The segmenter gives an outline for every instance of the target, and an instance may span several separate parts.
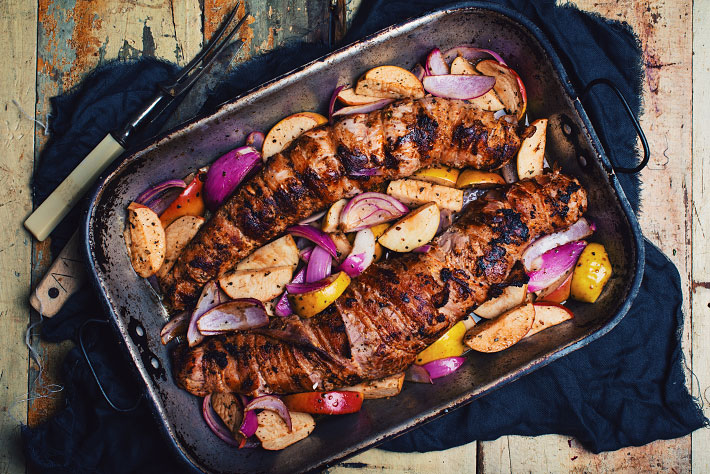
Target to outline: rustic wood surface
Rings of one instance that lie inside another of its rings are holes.
[[[62,383],[57,372],[70,344],[46,344],[32,337],[32,345],[39,355],[44,368],[41,378],[24,342],[25,328],[40,318],[28,305],[28,295],[52,262],[48,242],[37,244],[20,224],[31,209],[30,176],[46,138],[43,126],[50,111],[49,98],[72,88],[93,68],[110,60],[153,56],[184,65],[208,40],[233,2],[229,0],[147,0],[142,2],[101,0],[6,0],[0,4],[0,36],[9,47],[8,66],[0,72],[3,153],[0,157],[0,175],[5,197],[0,208],[0,382],[0,474],[26,471],[19,443],[19,423],[38,424],[61,407],[61,392],[53,393],[51,384]],[[689,384],[710,413],[706,390],[710,387],[710,244],[705,234],[710,231],[710,192],[703,187],[710,182],[710,139],[705,131],[710,120],[710,58],[706,52],[710,42],[710,0],[609,1],[577,0],[578,7],[628,22],[641,37],[647,71],[642,122],[653,151],[649,167],[643,172],[643,210],[640,221],[646,236],[663,250],[678,266],[684,287],[686,320],[683,336]],[[710,472],[710,431],[704,429],[683,438],[593,456],[572,439],[560,436],[506,437],[490,442],[474,443],[439,453],[399,454],[373,449],[329,470],[334,473],[356,470],[368,472],[559,472],[636,471]],[[329,36],[328,2],[321,0],[250,0],[251,17],[238,35],[247,43],[234,61],[240,61],[298,39],[323,40]],[[346,14],[335,26],[336,35],[343,32],[360,2],[356,0],[336,0],[333,6]]]

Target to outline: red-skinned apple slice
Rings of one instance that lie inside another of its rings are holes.
[[[464,339],[464,343],[474,350],[480,352],[492,353],[504,350],[521,340],[531,329],[535,319],[535,305],[527,303],[512,309],[506,312],[494,319],[479,323],[467,331]]]
[[[572,272],[570,271],[568,275],[563,276],[561,285],[553,285],[543,290],[541,290],[537,296],[539,302],[547,302],[561,304],[569,298],[571,289]]]
[[[509,112],[516,115],[520,120],[525,112],[527,104],[527,96],[525,87],[519,75],[512,69],[494,60],[483,60],[476,64],[476,69],[482,74],[496,78],[495,91]]]
[[[545,302],[543,303],[536,303],[533,305],[535,310],[535,318],[532,327],[524,337],[529,337],[543,330],[574,318],[573,312],[564,306],[558,304]]]

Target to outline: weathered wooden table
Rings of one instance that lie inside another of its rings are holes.
[[[111,59],[154,56],[184,65],[210,37],[233,2],[229,0],[92,0],[5,0],[0,3],[0,43],[6,45],[4,67],[0,73],[0,90],[2,94],[0,176],[3,198],[0,204],[0,437],[0,474],[24,472],[26,468],[19,444],[19,422],[36,425],[62,405],[61,393],[48,394],[47,384],[61,383],[56,373],[69,344],[46,344],[32,337],[32,345],[39,353],[46,368],[39,379],[24,339],[27,326],[39,317],[28,307],[28,293],[51,262],[48,242],[36,243],[21,225],[32,208],[30,181],[37,156],[47,139],[43,128],[50,110],[49,98],[75,86],[89,70]],[[641,120],[652,147],[651,163],[643,172],[643,212],[640,219],[644,233],[677,264],[684,287],[686,320],[683,337],[688,382],[694,394],[707,403],[706,390],[710,384],[710,244],[704,232],[710,225],[710,134],[706,133],[710,117],[710,56],[705,48],[710,46],[710,0],[601,1],[577,0],[578,7],[630,23],[642,41],[647,74],[644,86],[645,112]],[[396,454],[373,449],[334,468],[330,472],[353,470],[401,472],[540,472],[635,471],[710,472],[710,430],[705,429],[683,438],[596,455],[586,452],[575,440],[560,436],[525,437],[511,436],[488,442],[473,443],[443,452],[416,454]],[[293,37],[316,39],[328,36],[328,3],[324,0],[250,0],[254,20],[241,32],[246,44],[237,61],[277,47]],[[349,22],[360,0],[336,0],[334,6],[344,12],[344,23]],[[336,34],[342,33],[345,24],[338,24]]]

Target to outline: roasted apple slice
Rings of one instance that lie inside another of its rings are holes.
[[[536,301],[543,302],[547,302],[560,304],[567,300],[570,296],[572,276],[572,271],[570,270],[561,277],[561,283],[557,282],[542,290],[536,292]]]
[[[286,284],[290,282],[295,266],[290,265],[286,266],[275,266],[259,269],[241,270],[237,270],[227,273],[219,279],[219,283],[223,291],[232,299],[250,298],[254,298],[264,302],[268,301],[283,293]]]
[[[183,249],[192,239],[205,221],[203,217],[187,215],[176,220],[165,229],[165,241],[166,243],[165,256],[162,264],[156,275],[160,279],[164,277],[171,269]]]
[[[420,205],[429,202],[435,202],[440,209],[445,209],[457,212],[461,210],[463,206],[463,198],[464,194],[462,190],[440,185],[411,179],[392,180],[388,186],[387,193],[407,205]]]
[[[257,414],[258,427],[255,433],[256,437],[260,440],[263,448],[267,450],[281,450],[292,444],[305,438],[312,432],[315,427],[315,419],[309,414],[295,411],[290,413],[292,428],[290,431],[286,424],[280,416],[275,412],[268,410],[264,410]]]
[[[128,228],[127,237],[132,266],[139,276],[146,278],[156,273],[163,263],[166,249],[165,231],[156,213],[146,206],[132,202],[128,207]]]
[[[322,230],[328,233],[337,231],[340,221],[340,215],[343,209],[348,202],[348,199],[341,199],[332,204],[324,217],[322,224]]]
[[[517,157],[517,170],[519,178],[522,179],[533,177],[542,174],[544,165],[544,158],[546,143],[546,132],[548,119],[538,119],[530,124],[530,128],[535,129],[522,142]]]
[[[281,151],[288,146],[289,143],[306,131],[327,122],[327,118],[319,114],[311,112],[302,112],[288,116],[277,123],[267,134],[264,140],[262,151],[263,158],[267,158]]]
[[[413,73],[400,67],[387,65],[373,68],[366,72],[358,82],[355,89],[355,94],[383,98],[390,98],[394,99],[409,98],[423,98],[425,94],[422,84]]]
[[[468,100],[482,110],[491,111],[497,111],[505,108],[505,106],[498,97],[494,89],[479,97]],[[454,59],[451,65],[451,74],[460,75],[477,75],[479,74],[471,64],[467,60],[459,56]]]
[[[530,331],[535,319],[535,309],[533,304],[528,303],[512,309],[506,312],[494,319],[480,323],[468,330],[464,338],[464,343],[474,350],[487,353],[498,352],[508,348],[522,339]]]
[[[338,93],[337,100],[347,105],[352,106],[365,105],[373,103],[388,97],[378,97],[366,95],[362,95],[356,94],[354,88],[347,88],[342,90]]]
[[[535,319],[531,328],[524,337],[529,337],[545,329],[571,319],[575,316],[572,311],[565,307],[554,303],[534,303],[535,313]]]
[[[299,251],[292,236],[288,234],[259,248],[246,258],[237,264],[236,270],[256,270],[270,267],[283,266],[290,266],[294,268],[298,265],[299,259]]]
[[[513,69],[494,60],[490,59],[481,61],[476,64],[476,70],[484,75],[491,76],[496,78],[496,83],[494,86],[494,90],[508,112],[515,115],[521,120],[526,110],[527,100],[526,90],[520,77]]]
[[[435,235],[439,225],[440,219],[440,214],[438,206],[433,201],[420,207],[404,217],[392,225],[379,237],[378,242],[383,246],[391,250],[398,252],[408,252],[431,241]]]
[[[526,300],[527,288],[527,284],[519,286],[509,286],[503,289],[501,295],[486,301],[480,305],[474,310],[474,314],[485,319],[492,319],[509,310],[522,304]]]
[[[405,375],[403,372],[383,379],[363,382],[357,385],[342,389],[345,391],[355,391],[360,392],[365,400],[372,399],[386,398],[398,395],[401,391]]]

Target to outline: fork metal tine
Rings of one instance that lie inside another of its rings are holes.
[[[219,29],[215,34],[207,47],[206,47],[181,70],[178,76],[172,84],[161,84],[161,89],[173,97],[177,97],[191,87],[197,80],[208,68],[216,58],[226,47],[247,19],[249,12],[246,10],[244,15],[233,29],[223,38],[222,38],[236,15],[239,5],[237,4]],[[242,47],[240,43],[237,51]]]

